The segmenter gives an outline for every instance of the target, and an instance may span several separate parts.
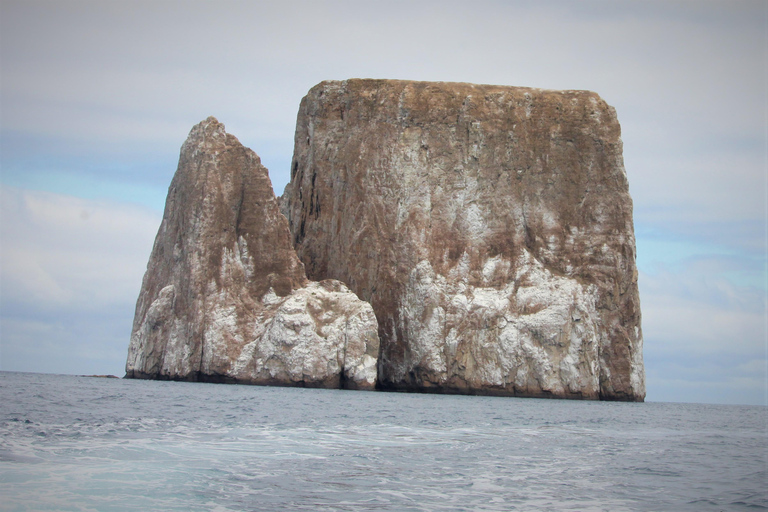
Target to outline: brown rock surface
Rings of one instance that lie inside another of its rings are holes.
[[[339,279],[372,305],[378,319],[380,340],[379,383],[385,389],[629,400],[643,400],[645,393],[640,315],[631,202],[623,162],[620,129],[614,110],[596,94],[585,91],[548,91],[526,88],[383,80],[352,80],[317,84],[302,101],[298,115],[291,180],[281,200],[298,253],[311,279]]]
[[[126,367],[126,377],[193,380],[374,389],[378,351],[377,325],[372,309],[339,282],[328,280],[319,283],[309,282],[293,248],[286,218],[280,214],[267,171],[253,151],[245,147],[214,118],[209,118],[194,127],[181,149],[179,165],[169,190],[163,219],[152,251],[138,300]]]

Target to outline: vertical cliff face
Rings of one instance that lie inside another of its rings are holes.
[[[169,190],[164,214],[138,298],[126,369],[127,377],[197,380],[373,389],[376,379],[376,360],[379,351],[376,320],[370,305],[360,300],[341,283],[335,281],[309,282],[293,247],[287,221],[280,213],[267,172],[254,152],[240,144],[215,118],[209,118],[194,127],[181,149],[179,165]]]
[[[339,279],[372,305],[378,319],[381,344],[378,379],[383,388],[539,396],[642,400],[645,394],[641,329],[631,202],[623,163],[620,130],[614,110],[594,93],[582,91],[546,91],[522,88],[380,80],[352,80],[320,83],[302,101],[298,115],[291,180],[281,201],[296,247],[310,279]]]

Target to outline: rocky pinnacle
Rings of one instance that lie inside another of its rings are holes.
[[[195,126],[182,147],[178,168],[169,189],[164,215],[152,251],[137,304],[126,369],[127,377],[366,389],[375,388],[379,347],[376,320],[370,305],[358,299],[344,284],[331,280],[310,283],[293,247],[287,221],[280,212],[266,168],[262,166],[258,156],[225,131],[224,126],[212,117]]]

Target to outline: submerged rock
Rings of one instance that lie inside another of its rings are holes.
[[[643,401],[645,395],[641,325],[631,201],[623,162],[620,129],[614,110],[595,93],[584,91],[548,91],[524,88],[383,80],[352,80],[320,83],[302,101],[298,116],[291,179],[280,204],[290,223],[294,243],[311,279],[339,279],[372,305],[378,319],[381,346],[378,379],[384,389]]]
[[[309,282],[293,247],[287,221],[280,213],[266,168],[261,165],[259,157],[225,130],[223,125],[211,117],[194,127],[182,147],[179,164],[168,193],[164,215],[152,251],[137,303],[126,368],[126,377],[370,389],[375,388],[379,347],[376,320],[370,305],[362,301],[343,284],[332,280]]]

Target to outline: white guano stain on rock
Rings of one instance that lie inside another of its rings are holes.
[[[446,379],[433,384],[440,386],[450,385],[447,372],[450,363],[457,361],[464,380],[502,388],[513,382],[520,389],[532,388],[558,395],[576,395],[595,398],[599,392],[597,365],[598,347],[594,326],[598,314],[595,308],[595,287],[585,287],[572,279],[555,276],[524,251],[522,260],[515,265],[517,270],[516,281],[526,283],[521,287],[512,282],[503,288],[460,286],[462,273],[468,268],[459,261],[449,278],[436,274],[427,260],[419,262],[412,272],[401,302],[400,314],[405,326],[412,326],[404,332],[410,342],[410,359],[404,362],[396,377],[404,378],[411,367],[418,366],[425,371],[446,375]],[[511,267],[511,263],[496,257],[486,263],[484,270],[501,265]]]

